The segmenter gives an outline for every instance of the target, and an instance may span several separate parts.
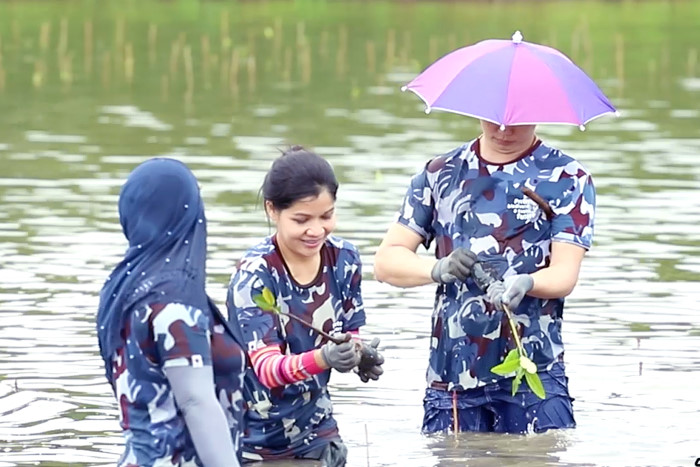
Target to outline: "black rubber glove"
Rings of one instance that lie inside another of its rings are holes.
[[[382,366],[384,362],[383,356],[378,352],[377,348],[380,342],[380,338],[376,337],[368,344],[362,342],[360,351],[361,357],[358,366],[354,371],[358,374],[362,382],[367,382],[370,380],[378,380],[383,373],[383,369]]]

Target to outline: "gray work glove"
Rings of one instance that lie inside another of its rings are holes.
[[[368,344],[362,342],[360,351],[361,357],[358,366],[353,370],[360,378],[362,382],[366,383],[370,380],[378,380],[383,373],[382,364],[385,362],[383,356],[378,352],[377,348],[380,342],[380,338],[376,337]]]
[[[334,341],[329,341],[321,347],[322,356],[328,366],[342,372],[347,372],[359,364],[360,358],[359,346],[352,340],[350,334],[341,334],[338,338],[346,341],[338,345]]]
[[[457,281],[464,281],[470,276],[472,267],[477,260],[476,254],[465,248],[461,247],[451,252],[449,255],[438,260],[431,271],[431,278],[438,283],[451,283]]]
[[[526,294],[533,288],[534,282],[533,278],[528,274],[518,274],[518,275],[507,277],[506,279],[494,283],[489,286],[487,292],[488,301],[492,303],[498,311],[503,311],[505,305],[510,310],[516,309]]]

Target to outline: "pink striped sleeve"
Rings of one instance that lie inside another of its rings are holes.
[[[306,379],[326,370],[316,363],[315,354],[319,350],[315,349],[296,355],[282,355],[279,345],[272,345],[260,348],[250,353],[250,356],[254,371],[262,384],[269,388],[274,388]]]

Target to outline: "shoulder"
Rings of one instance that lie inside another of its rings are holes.
[[[247,250],[236,266],[230,277],[229,284],[229,292],[236,290],[240,290],[264,286],[270,286],[274,276],[279,277],[280,273],[283,269],[283,264],[274,244],[271,237],[266,237],[254,246]]]
[[[151,325],[156,335],[162,333],[169,334],[171,325],[179,321],[187,327],[193,328],[198,327],[205,329],[209,327],[209,320],[207,314],[195,307],[181,303],[169,303],[161,304],[156,302],[145,307],[144,311],[147,315],[147,320]]]
[[[342,259],[349,260],[352,262],[360,262],[360,256],[359,251],[355,245],[344,238],[332,235],[329,235],[326,240],[326,247],[332,252],[332,256],[339,260]]]
[[[237,271],[246,271],[253,272],[266,267],[267,261],[270,256],[276,254],[276,249],[271,237],[267,236],[255,245],[248,249],[240,260],[237,266]]]
[[[425,167],[425,172],[432,173],[438,172],[448,167],[453,166],[457,163],[463,161],[470,152],[474,141],[470,141],[446,153],[438,155],[428,161]]]
[[[551,170],[561,177],[591,178],[591,174],[580,161],[560,150],[542,143],[533,153],[538,168]]]
[[[330,265],[337,280],[349,286],[361,279],[362,269],[362,263],[358,249],[351,243],[339,237],[329,236],[326,244],[331,255]]]

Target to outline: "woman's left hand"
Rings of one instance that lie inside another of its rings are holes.
[[[495,306],[497,310],[502,311],[506,307],[511,310],[517,308],[526,294],[533,288],[534,282],[533,278],[528,274],[520,274],[508,277],[502,281],[496,282],[490,285],[487,291],[488,301]]]
[[[362,341],[360,352],[361,356],[359,364],[354,370],[358,375],[362,382],[368,382],[370,380],[377,380],[383,373],[382,363],[384,363],[384,359],[377,349],[380,339],[376,336],[369,345]]]

